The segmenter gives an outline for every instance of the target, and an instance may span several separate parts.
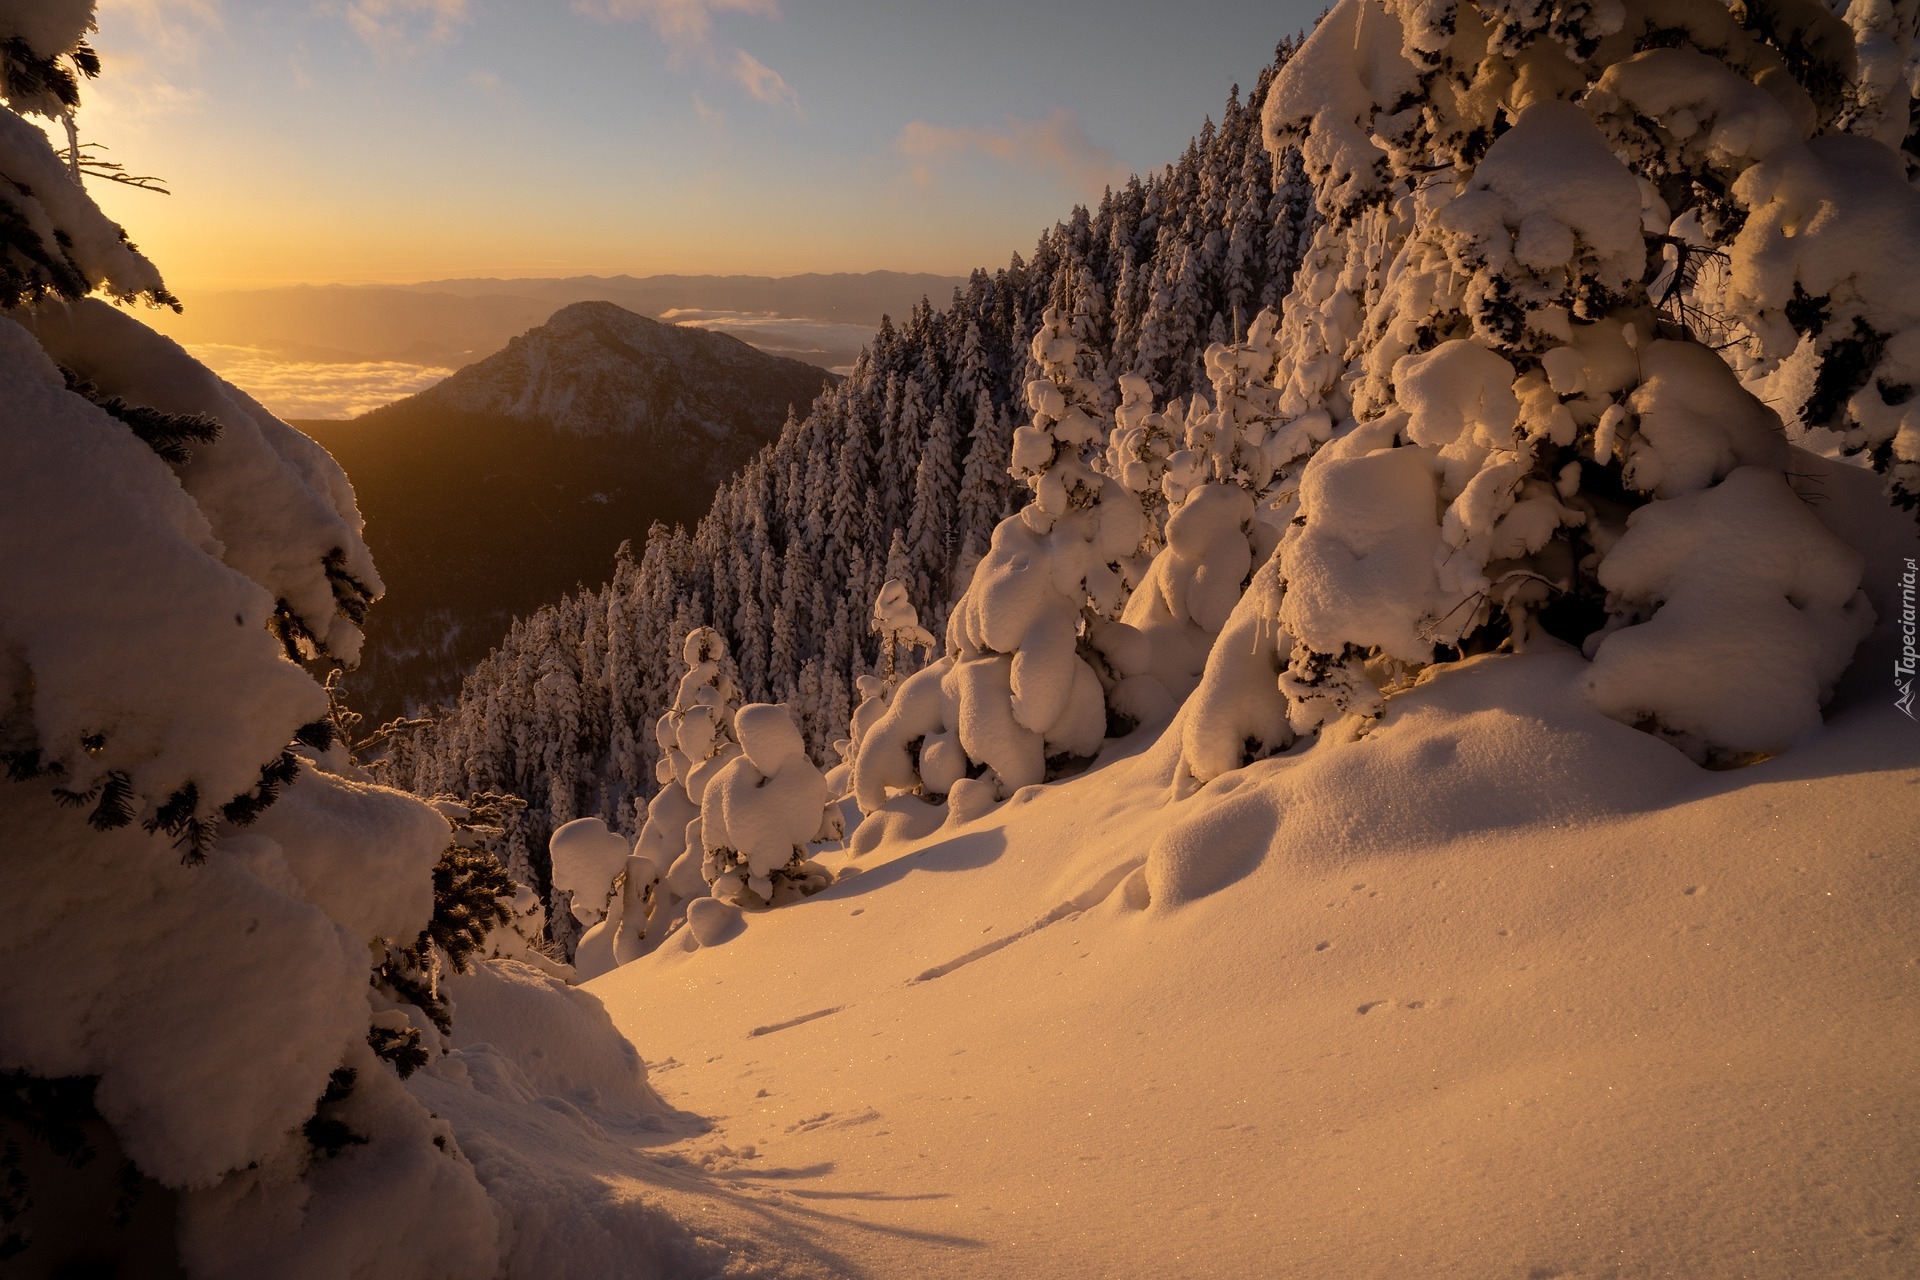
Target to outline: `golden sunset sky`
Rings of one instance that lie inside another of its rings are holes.
[[[1315,3],[1280,3],[892,3],[850,0],[104,0],[97,39],[106,73],[88,88],[79,127],[114,160],[167,181],[171,197],[107,188],[100,199],[159,264],[178,293],[308,282],[394,282],[465,276],[907,270],[960,274],[1030,249],[1040,230],[1129,173],[1170,163],[1235,82],[1249,85],[1281,36],[1311,21]]]

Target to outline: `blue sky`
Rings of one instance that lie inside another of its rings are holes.
[[[961,272],[1030,248],[1040,229],[1124,174],[1167,164],[1235,82],[1250,85],[1278,39],[1312,21],[1318,3],[883,3],[867,0],[103,0],[97,42],[108,65],[81,114],[82,136],[109,145],[112,158],[169,181],[172,197],[110,191],[105,201],[180,288],[596,272],[792,272],[885,269]]]

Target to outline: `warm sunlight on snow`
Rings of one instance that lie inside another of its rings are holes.
[[[270,3],[0,0],[0,1027],[0,1266],[8,1275],[320,1280],[1171,1277],[1902,1278],[1920,1274],[1920,300],[1920,0],[1340,0],[1329,10],[1006,4],[827,14],[771,0]],[[181,194],[128,186],[153,168]]]

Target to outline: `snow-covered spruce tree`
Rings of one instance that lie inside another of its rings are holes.
[[[423,803],[334,772],[324,689],[293,657],[354,659],[363,610],[380,589],[345,478],[323,451],[134,319],[85,294],[170,303],[157,272],[104,216],[23,111],[62,115],[97,65],[83,43],[94,13],[86,0],[0,2],[0,373],[0,743],[9,779],[0,785],[0,954],[0,1069],[93,1081],[93,1105],[141,1172],[179,1192],[178,1251],[194,1275],[489,1275],[498,1262],[496,1213],[448,1128],[416,1102],[368,1041],[380,1029],[368,958],[389,939],[414,939],[433,917],[433,871],[448,846],[448,824]]]
[[[430,1060],[423,1036],[429,1029],[439,1033],[441,1051],[450,1048],[453,1010],[441,987],[447,973],[468,973],[476,960],[486,958],[494,936],[510,931],[520,891],[492,853],[461,839],[471,828],[459,821],[454,839],[433,869],[433,911],[425,928],[408,944],[386,942],[374,964],[374,989],[392,1003],[376,1009],[368,1040],[376,1055],[392,1065],[403,1080]],[[503,941],[510,952],[522,951],[517,938]]]
[[[1121,717],[1136,722],[1164,721],[1198,684],[1217,638],[1247,586],[1252,569],[1267,559],[1292,511],[1278,459],[1294,456],[1302,439],[1325,438],[1324,415],[1280,427],[1272,375],[1278,356],[1275,314],[1262,310],[1241,343],[1213,343],[1203,355],[1214,395],[1211,407],[1198,397],[1155,414],[1137,408],[1132,419],[1123,404],[1108,450],[1136,490],[1157,475],[1158,493],[1147,492],[1149,520],[1166,511],[1155,556],[1116,624],[1095,624],[1092,635],[1114,677],[1108,703]],[[1238,741],[1259,755],[1286,744],[1286,735],[1263,723],[1250,725]],[[1248,649],[1236,639],[1236,656],[1245,657]]]
[[[1167,520],[1166,478],[1170,459],[1183,448],[1186,403],[1183,399],[1157,409],[1150,384],[1138,374],[1124,374],[1118,380],[1119,403],[1115,411],[1115,424],[1109,433],[1103,469],[1141,502],[1146,518],[1148,547],[1156,552]]]
[[[905,682],[862,743],[854,763],[856,799],[869,812],[896,789],[943,796],[960,777],[989,773],[1000,796],[1045,778],[1049,760],[1092,756],[1107,733],[1107,705],[1101,675],[1082,649],[1087,620],[1115,617],[1142,566],[1137,557],[1145,541],[1145,517],[1140,500],[1098,469],[1113,407],[1066,313],[1050,308],[1031,348],[1042,375],[1027,385],[1033,420],[1015,431],[1011,471],[1034,491],[1034,501],[996,527],[990,547],[948,622],[947,656]]]
[[[486,933],[480,949],[481,958],[514,960],[556,976],[565,976],[565,966],[552,959],[545,900],[538,887],[508,866],[513,834],[527,806],[518,797],[481,793],[459,800],[443,796],[429,802],[452,826],[452,846],[492,859],[512,886],[511,900],[502,902],[503,915]],[[449,956],[450,962],[466,958]]]
[[[724,642],[714,629],[700,626],[687,634],[681,647],[685,668],[671,706],[656,722],[656,736],[662,754],[657,767],[660,789],[646,807],[646,817],[632,855],[647,862],[658,884],[635,883],[642,877],[631,873],[623,891],[640,896],[651,914],[632,915],[623,908],[623,921],[613,947],[614,963],[624,963],[657,943],[691,899],[708,894],[709,884],[702,872],[704,853],[697,831],[702,797],[715,775],[741,751],[732,726],[740,700]]]
[[[828,811],[829,790],[826,778],[808,756],[799,729],[787,707],[777,704],[748,704],[735,715],[734,730],[741,749],[716,772],[701,794],[698,825],[703,873],[714,898],[750,909],[774,906],[820,890],[830,882],[830,875],[807,855],[807,845],[823,836],[823,828],[838,815]]]
[[[549,863],[552,869],[552,898],[556,904],[564,904],[580,932],[574,947],[574,966],[589,978],[612,967],[611,948],[614,936],[624,922],[625,899],[616,886],[632,853],[631,843],[596,817],[584,817],[561,825],[549,839]],[[644,912],[636,923],[644,927]]]
[[[1187,766],[1202,780],[1238,763],[1247,724],[1286,713],[1294,732],[1382,710],[1382,692],[1433,661],[1555,637],[1587,651],[1589,694],[1609,714],[1662,733],[1700,759],[1738,759],[1780,750],[1811,723],[1869,623],[1857,558],[1792,490],[1787,434],[1714,347],[1727,345],[1748,376],[1801,359],[1809,426],[1835,422],[1840,445],[1870,454],[1902,493],[1905,301],[1874,284],[1876,264],[1913,260],[1920,208],[1890,147],[1843,131],[1865,116],[1850,34],[1816,4],[1629,0],[1599,4],[1435,4],[1342,0],[1279,75],[1264,105],[1269,148],[1298,146],[1324,216],[1285,307],[1275,381],[1281,434],[1320,421],[1276,464],[1290,471],[1297,504],[1268,575],[1259,576],[1229,631],[1265,637],[1255,658],[1223,641],[1186,728]]]
[[[904,580],[896,577],[885,581],[875,599],[869,626],[879,639],[881,653],[880,674],[889,686],[896,685],[900,676],[899,663],[903,654],[910,657],[915,649],[924,655],[930,654],[936,643],[933,636],[922,626]]]
[[[862,698],[852,715],[847,738],[835,743],[839,755],[850,764],[868,730],[883,716],[904,676],[899,667],[900,654],[919,650],[922,655],[931,655],[937,641],[920,623],[918,612],[911,602],[906,582],[892,577],[883,583],[870,615],[869,629],[879,637],[881,654],[879,673],[862,675],[857,686]]]

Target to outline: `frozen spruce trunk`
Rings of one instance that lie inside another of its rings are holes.
[[[1279,76],[1264,108],[1269,149],[1298,145],[1322,218],[1282,315],[1271,382],[1278,435],[1300,429],[1274,494],[1288,518],[1273,559],[1225,627],[1243,642],[1215,646],[1184,730],[1188,772],[1205,781],[1273,732],[1250,707],[1269,699],[1299,734],[1340,722],[1359,732],[1425,667],[1487,650],[1573,645],[1591,659],[1582,687],[1604,712],[1663,736],[1702,763],[1736,763],[1783,750],[1812,725],[1871,622],[1858,559],[1796,489],[1795,448],[1852,458],[1885,474],[1892,499],[1911,506],[1920,490],[1920,446],[1910,389],[1920,378],[1920,311],[1887,263],[1920,263],[1920,206],[1900,152],[1909,83],[1856,54],[1856,31],[1816,6],[1730,10],[1713,3],[1610,3],[1569,10],[1493,3],[1440,6],[1347,0],[1324,19]],[[1860,48],[1883,50],[1863,11]]]

